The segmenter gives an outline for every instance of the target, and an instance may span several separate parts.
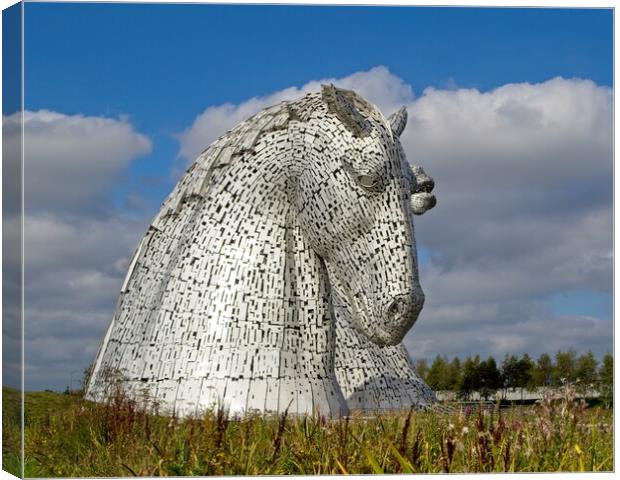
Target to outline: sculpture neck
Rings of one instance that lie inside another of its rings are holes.
[[[265,147],[287,141],[287,131],[268,132],[271,136],[264,145],[259,139],[251,149],[230,157],[229,143],[217,144],[197,160],[166,201],[138,249],[128,273],[115,318],[104,341],[89,392],[96,399],[105,383],[100,372],[122,367],[128,389],[146,388],[170,408],[199,411],[224,398],[233,413],[253,409],[282,411],[289,406],[291,412],[306,413],[341,414],[347,407],[334,375],[334,329],[329,300],[329,287],[323,262],[305,243],[290,203],[290,186],[295,174],[290,147],[276,154]],[[195,398],[198,404],[186,399]]]

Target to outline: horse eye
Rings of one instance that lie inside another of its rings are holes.
[[[370,189],[375,187],[378,185],[378,181],[376,177],[369,175],[361,175],[357,177],[358,182],[363,188]]]

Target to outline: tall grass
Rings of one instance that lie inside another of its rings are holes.
[[[116,392],[107,404],[96,404],[71,396],[55,394],[27,394],[25,436],[26,476],[118,476],[308,474],[464,472],[612,471],[612,414],[610,410],[586,407],[585,403],[575,401],[569,391],[561,398],[547,399],[534,406],[491,412],[476,409],[450,414],[433,411],[416,411],[368,416],[354,415],[340,419],[252,414],[243,418],[230,417],[225,410],[209,411],[199,418],[181,419],[148,414],[143,406]],[[7,468],[16,462],[19,442],[13,436],[19,433],[19,428],[5,428],[3,463]],[[11,422],[10,411],[3,421]]]

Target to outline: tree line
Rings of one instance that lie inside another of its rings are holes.
[[[591,351],[579,356],[573,348],[566,351],[558,351],[553,359],[548,353],[543,353],[535,361],[526,352],[520,357],[513,355],[506,355],[500,365],[492,356],[482,361],[479,355],[467,357],[463,362],[458,356],[450,360],[445,356],[438,355],[430,366],[425,358],[416,362],[417,374],[434,390],[448,390],[457,392],[460,398],[467,398],[472,392],[479,392],[482,397],[487,398],[500,389],[517,388],[533,390],[539,387],[557,387],[567,384],[573,384],[578,391],[598,390],[602,396],[611,398],[613,390],[613,356],[607,352],[599,363]]]

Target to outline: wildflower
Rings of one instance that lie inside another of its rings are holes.
[[[583,452],[579,446],[578,444],[575,444],[574,448],[577,454],[580,455],[583,453]]]
[[[545,440],[549,439],[551,435],[551,426],[548,421],[545,421],[541,419],[538,423],[538,427]]]
[[[464,443],[460,440],[457,440],[456,445],[456,451],[460,452],[464,452],[465,448],[465,447]]]
[[[469,430],[467,426],[464,426],[462,429],[462,434],[465,435],[469,433]]]
[[[452,437],[448,437],[445,441],[445,452],[443,458],[444,464],[444,468],[445,472],[449,472],[457,445],[456,439]],[[443,447],[442,450],[443,452]]]

